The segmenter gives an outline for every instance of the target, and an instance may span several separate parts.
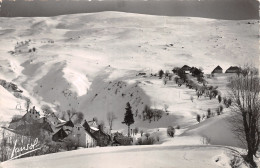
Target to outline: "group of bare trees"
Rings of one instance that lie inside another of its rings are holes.
[[[235,77],[231,79],[230,84],[228,85],[230,92],[230,98],[232,101],[231,109],[233,113],[232,117],[230,119],[231,126],[233,132],[237,137],[245,146],[247,150],[247,154],[245,160],[253,167],[258,167],[254,161],[254,157],[257,153],[260,141],[260,97],[259,99],[260,85],[259,74],[257,69],[247,67],[242,70],[240,74]]]
[[[111,132],[113,125],[114,120],[118,119],[117,118],[116,115],[112,112],[108,112],[107,115],[107,120],[109,125],[110,131]]]
[[[143,119],[144,121],[147,120],[151,123],[152,120],[157,121],[162,117],[163,113],[163,111],[158,109],[152,109],[147,105],[145,105],[143,112]],[[165,107],[166,112],[168,108],[168,107],[169,106]]]

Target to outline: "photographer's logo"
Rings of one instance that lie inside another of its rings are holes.
[[[36,151],[42,148],[40,146],[39,148],[38,138],[37,138],[31,143],[29,143],[25,145],[21,146],[17,146],[17,140],[15,140],[14,147],[13,147],[11,155],[9,160],[12,160],[18,158],[22,156]]]

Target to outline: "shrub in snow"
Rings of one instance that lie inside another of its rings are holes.
[[[138,138],[136,145],[151,145],[155,143],[155,139],[152,137],[150,137],[146,139]]]
[[[219,109],[220,113],[223,113],[223,106],[221,105],[220,104]]]
[[[164,74],[164,71],[163,70],[159,70],[158,75],[159,73],[159,78],[161,79]]]
[[[223,98],[223,102],[227,109],[229,107],[227,98]]]
[[[221,95],[219,95],[218,98],[219,103],[221,103],[222,99]]]
[[[148,137],[150,136],[150,133],[145,133],[145,137],[147,138],[148,141]]]
[[[220,115],[220,109],[218,107],[216,110],[217,115]]]
[[[230,105],[231,107],[232,101],[229,97],[229,99],[224,98],[226,99],[223,99],[223,101],[226,107],[228,108]]]
[[[227,102],[229,107],[230,105],[231,107],[232,102],[231,98],[229,98]]]
[[[201,117],[198,113],[196,118],[199,123],[201,121]]]
[[[143,141],[143,144],[146,145],[151,145],[155,143],[155,139],[153,137],[149,137],[148,139]]]
[[[177,124],[176,129],[180,129],[180,126],[178,125]]]
[[[211,115],[211,110],[209,108],[207,111],[207,118],[210,118],[212,114]]]
[[[193,98],[194,100],[193,96],[190,96],[190,99],[193,103]]]
[[[175,131],[175,130],[172,126],[168,126],[167,131],[167,135],[171,136],[169,137],[174,137]]]

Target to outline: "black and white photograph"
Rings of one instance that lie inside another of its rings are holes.
[[[0,0],[0,168],[260,168],[260,82],[259,67],[260,45],[259,0]]]

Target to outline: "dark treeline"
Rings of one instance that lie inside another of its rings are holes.
[[[68,14],[83,13],[87,13],[107,11],[117,11],[135,13],[148,14],[155,15],[178,16],[189,16],[210,18],[221,19],[233,20],[250,19],[259,19],[259,14],[258,10],[259,4],[256,0],[217,0],[185,1],[169,0],[158,1],[154,0],[146,1],[117,1],[113,0],[107,1],[58,1],[51,0],[47,1],[28,1],[18,0],[16,1],[2,1],[2,7],[0,12],[0,16],[5,17],[21,17],[44,16],[52,16]]]

